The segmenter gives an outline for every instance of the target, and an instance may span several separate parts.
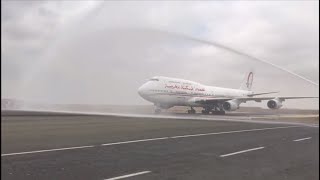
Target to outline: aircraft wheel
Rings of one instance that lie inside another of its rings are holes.
[[[225,111],[212,111],[212,114],[215,115],[225,115]]]
[[[157,114],[161,113],[161,109],[155,109],[154,113]]]
[[[209,111],[207,110],[202,110],[202,114],[209,114]]]
[[[192,110],[188,110],[188,114],[195,114],[196,112],[193,108]]]
[[[213,116],[214,115],[217,115],[217,111],[212,111]]]

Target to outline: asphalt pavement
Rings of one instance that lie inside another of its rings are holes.
[[[6,179],[78,179],[167,179],[173,180],[204,179],[250,179],[282,179],[298,180],[302,179],[315,180],[319,179],[319,127],[284,124],[268,124],[249,122],[215,121],[204,121],[189,119],[174,119],[138,118],[106,116],[58,115],[34,115],[19,116],[3,116],[1,124],[2,135],[1,158],[1,178]]]

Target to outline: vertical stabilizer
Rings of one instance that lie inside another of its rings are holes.
[[[253,82],[254,73],[255,72],[251,71],[247,73],[244,78],[239,89],[251,91],[252,86]]]

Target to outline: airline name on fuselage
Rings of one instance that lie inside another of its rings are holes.
[[[165,88],[172,89],[180,89],[194,91],[205,91],[205,89],[203,88],[195,88],[191,86],[186,85],[186,86],[174,84],[175,85],[171,85],[165,84]]]

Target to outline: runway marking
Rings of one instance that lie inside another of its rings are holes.
[[[28,154],[39,153],[46,152],[55,151],[59,151],[68,150],[75,149],[90,148],[95,146],[91,145],[88,145],[90,146],[79,146],[75,147],[61,148],[56,149],[40,150],[35,151],[21,152],[15,153],[1,154],[1,156],[10,156],[15,155]]]
[[[183,135],[167,137],[154,138],[148,139],[134,140],[130,141],[126,141],[111,143],[101,144],[101,146],[107,146],[123,144],[127,144],[141,142],[154,141],[158,140],[173,139],[183,138],[192,137],[207,136],[211,135],[228,134],[246,132],[259,131],[275,129],[288,128],[299,127],[301,126],[285,126],[287,127],[282,127],[264,128],[258,129],[240,130],[233,131],[219,132],[207,133],[199,134]]]
[[[130,177],[135,176],[136,176],[149,173],[152,171],[144,171],[136,173],[120,176],[107,179],[103,179],[106,180],[116,180]]]
[[[319,128],[319,125],[311,125],[311,127],[314,127]]]
[[[148,114],[143,114],[121,113],[115,113],[101,112],[97,112],[91,111],[93,112],[74,111],[52,110],[39,110],[29,109],[19,110],[22,112],[27,112],[29,111],[41,113],[62,113],[72,115],[93,115],[97,116],[130,117],[144,118],[159,119],[168,119],[189,120],[193,120],[216,121],[220,121],[243,122],[252,123],[273,124],[294,125],[309,126],[310,128],[309,124],[305,123],[292,122],[284,121],[271,121],[257,120],[253,120],[253,118],[264,119],[272,119],[280,117],[277,115],[267,115],[269,114],[263,115],[252,115],[240,117],[238,115],[237,117],[232,115],[218,116],[197,115],[177,114],[164,114],[160,115]],[[318,117],[318,115],[305,115],[307,116]],[[6,119],[3,120],[6,121]],[[242,112],[237,112],[240,113]]]
[[[221,155],[219,156],[221,157],[225,157],[234,155],[243,153],[251,151],[259,150],[265,148],[263,147],[256,147],[258,148],[254,148],[240,151],[232,153]]]
[[[189,137],[206,136],[211,135],[228,134],[236,133],[247,132],[260,131],[276,129],[283,129],[287,128],[302,127],[300,126],[281,126],[283,127],[279,127],[263,128],[256,129],[240,130],[231,131],[221,132],[215,132],[211,133],[197,134],[189,135],[175,136],[169,137],[172,138],[182,138]]]
[[[313,137],[306,137],[308,138],[303,138],[294,140],[292,140],[296,142],[310,139]]]
[[[122,144],[126,144],[140,142],[152,141],[159,140],[168,139],[171,137],[160,137],[162,138],[157,138],[145,139],[137,140],[127,141],[119,142],[111,143],[101,144],[101,146],[109,146]]]
[[[284,129],[288,128],[303,127],[301,126],[280,126],[282,127],[277,127],[263,128],[255,129],[239,130],[220,132],[216,132],[199,134],[181,135],[177,136],[165,137],[153,138],[136,140],[126,141],[109,143],[101,144],[100,146],[108,146],[126,144],[135,143],[152,141],[161,140],[174,139],[191,137],[208,136],[213,135],[228,134],[237,133],[248,132],[261,131],[277,129]],[[9,156],[16,155],[29,154],[46,152],[55,151],[69,150],[76,149],[90,148],[95,147],[100,147],[98,146],[100,145],[93,146],[95,145],[91,145],[87,146],[84,146],[72,147],[55,149],[41,150],[34,151],[24,152],[13,153],[1,154],[1,156]]]

